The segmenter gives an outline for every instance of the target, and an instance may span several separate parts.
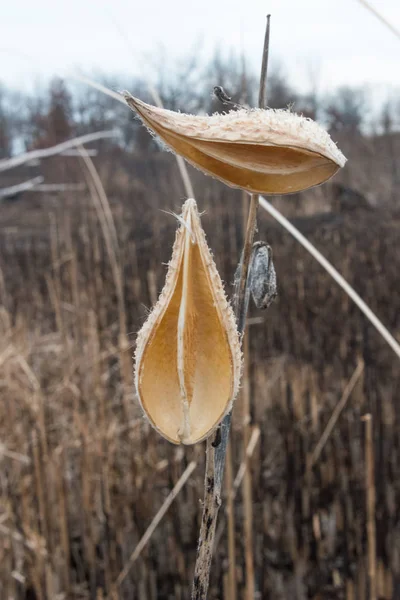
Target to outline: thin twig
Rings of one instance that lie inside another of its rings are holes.
[[[270,13],[267,17],[267,24],[265,33],[263,54],[262,63],[260,84],[259,91],[259,99],[258,103],[260,108],[265,108],[267,104],[266,89],[266,82],[268,70],[269,49],[270,31],[270,17],[271,17]]]
[[[227,493],[231,498],[232,502],[234,501],[241,485],[251,458],[257,445],[260,435],[260,430],[257,426],[253,428],[249,442],[247,446],[245,459],[241,463],[233,482],[232,489]],[[215,544],[217,548],[225,528],[225,523],[222,516],[215,537]]]
[[[196,462],[192,461],[185,470],[174,487],[169,494],[135,548],[123,569],[120,573],[115,583],[115,587],[119,587],[126,577],[135,561],[138,559],[142,551],[148,542],[159,524],[168,510],[172,503],[183,487],[196,467]]]
[[[260,430],[257,426],[253,428],[251,436],[246,449],[246,460],[242,460],[233,483],[232,494],[234,499],[236,496],[239,488],[242,482],[248,466],[248,461],[252,456],[255,449],[258,441],[260,437]]]
[[[376,566],[376,531],[375,516],[376,494],[375,486],[374,463],[373,437],[372,418],[371,414],[366,414],[362,419],[365,423],[365,461],[366,497],[367,525],[368,559],[369,595],[370,600],[377,600]]]
[[[318,460],[341,414],[347,403],[356,384],[364,370],[364,363],[360,360],[350,380],[347,384],[344,390],[341,398],[339,402],[335,407],[325,429],[320,438],[312,454],[308,468],[311,469]]]
[[[231,422],[231,412],[223,420],[216,433],[208,438],[206,444],[206,466],[203,511],[199,537],[192,592],[192,600],[205,600],[207,595],[218,513],[221,502],[221,494],[223,475]],[[248,276],[254,238],[257,227],[257,214],[259,203],[259,195],[253,194],[251,199],[243,249],[240,264],[240,274],[234,299],[234,307],[239,333],[243,335],[245,328],[248,304],[246,300],[246,288],[248,281]],[[265,87],[266,74],[268,63],[268,45],[264,44],[260,86]],[[268,18],[266,37],[267,41],[269,37],[269,20]],[[266,95],[260,95],[262,100]],[[264,108],[263,104],[260,108]]]
[[[11,529],[0,522],[0,534],[5,536],[9,536],[14,541],[18,543],[22,544],[28,549],[44,557],[49,556],[45,548],[40,546],[39,544],[35,543],[24,536],[18,531]]]
[[[36,187],[44,181],[44,179],[41,175],[26,181],[9,187],[0,189],[0,200],[5,198],[10,197],[25,191],[31,190]]]
[[[77,148],[79,155],[82,159],[93,182],[104,216],[107,227],[107,236],[112,242],[114,254],[114,260],[117,261],[119,256],[119,250],[118,237],[111,209],[103,184],[96,168],[92,160],[81,143]]]
[[[102,131],[77,137],[48,148],[28,152],[9,159],[4,159],[0,160],[0,172],[2,172],[14,168],[32,160],[46,158],[58,154],[60,154],[69,148],[85,144],[100,139],[116,137],[119,134],[115,131],[111,130],[112,131]]]
[[[120,324],[120,334],[126,334],[126,328],[124,291],[122,283],[122,271],[120,261],[120,253],[116,229],[110,205],[99,175],[92,160],[86,153],[86,149],[82,146],[78,145],[78,150],[86,168],[88,176],[88,184],[91,194],[96,212],[99,220],[106,247],[109,258],[117,293]]]
[[[265,209],[271,215],[312,255],[347,294],[361,310],[394,351],[400,359],[400,345],[368,306],[343,277],[319,251],[315,248],[312,243],[274,207],[264,197],[260,196],[259,200],[261,207]]]
[[[6,448],[4,444],[0,442],[0,458],[4,457],[3,456],[13,460],[15,460],[22,463],[22,464],[29,465],[31,464],[31,459],[27,456],[17,452],[12,451]]]
[[[73,79],[80,82],[85,83],[91,87],[110,97],[119,102],[126,105],[126,103],[122,95],[119,93],[110,89],[103,85],[91,79],[80,73],[76,72],[76,73],[69,74],[69,78]]]
[[[57,184],[39,184],[33,188],[27,190],[28,192],[39,193],[45,193],[49,194],[61,192],[61,193],[74,191],[75,192],[84,191],[87,189],[85,183],[59,183]],[[92,156],[89,152],[87,156]]]
[[[128,396],[131,388],[131,373],[129,349],[130,345],[127,336],[126,313],[123,273],[120,250],[116,228],[111,208],[100,177],[94,164],[83,146],[78,146],[79,153],[85,165],[88,175],[87,180],[95,208],[98,216],[110,261],[111,267],[116,288],[118,304],[119,332],[118,338],[120,370],[123,383],[124,394],[123,395],[123,403],[127,418],[129,419],[130,409],[130,404],[128,400]]]
[[[399,40],[400,38],[400,30],[399,30],[389,21],[382,15],[372,6],[365,0],[359,0],[360,3],[379,19],[386,27],[392,31]]]

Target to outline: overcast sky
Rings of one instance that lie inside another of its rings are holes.
[[[63,0],[14,0],[3,3],[0,13],[0,81],[16,88],[28,88],[50,76],[78,68],[86,74],[101,70],[110,74],[143,75],[148,68],[146,59],[163,49],[168,58],[184,57],[195,48],[199,48],[200,59],[205,60],[217,46],[242,50],[250,63],[258,70],[263,42],[266,13],[272,14],[271,63],[282,62],[294,85],[305,90],[310,86],[310,72],[314,74],[321,91],[343,84],[360,85],[368,84],[376,90],[400,89],[400,40],[356,0],[199,0],[195,2],[188,0]],[[400,30],[400,0],[369,0],[396,27]],[[121,28],[130,43],[121,34]]]

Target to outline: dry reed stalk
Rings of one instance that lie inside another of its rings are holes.
[[[368,577],[363,560],[361,560],[358,566],[357,573],[357,587],[356,585],[357,592],[356,596],[358,600],[366,599],[368,598],[367,589],[368,591],[367,581],[367,577]]]
[[[55,317],[56,326],[59,333],[63,336],[63,323],[61,306],[60,297],[59,297],[54,279],[48,274],[46,274],[45,278],[51,303],[54,311]]]
[[[308,468],[311,469],[319,459],[321,453],[333,431],[336,424],[350,397],[353,390],[364,370],[364,363],[360,360],[350,380],[343,391],[341,399],[335,407],[321,437],[312,453],[309,463]]]
[[[253,511],[252,488],[252,476],[249,463],[249,459],[247,455],[247,449],[250,439],[251,426],[250,387],[249,362],[249,332],[248,330],[244,342],[243,356],[244,354],[242,388],[242,435],[243,439],[242,454],[242,459],[245,465],[245,470],[242,487],[244,518],[243,525],[244,531],[243,543],[244,541],[245,567],[245,593],[244,598],[247,600],[253,600],[255,591],[254,582],[253,532]]]
[[[18,531],[14,530],[0,522],[0,535],[11,538],[15,543],[24,545],[29,551],[35,553],[40,554],[46,557],[47,553],[45,549],[38,548],[32,540],[28,539],[24,536]]]
[[[102,359],[100,353],[100,344],[97,321],[94,311],[89,311],[89,331],[91,351],[90,355],[92,372],[92,384],[93,394],[98,404],[98,415],[93,427],[99,431],[98,453],[100,461],[100,479],[99,483],[100,491],[100,502],[103,515],[102,532],[102,544],[103,555],[105,588],[106,592],[110,590],[113,580],[111,566],[111,552],[116,553],[111,548],[111,543],[108,533],[112,524],[112,516],[110,495],[109,468],[110,454],[109,450],[107,430],[109,421],[105,395],[101,380]]]
[[[6,310],[5,307],[8,306],[8,295],[6,289],[5,280],[3,270],[0,265],[0,295],[1,301],[0,312],[0,322],[4,319],[6,314]]]
[[[70,571],[69,567],[70,555],[69,532],[67,498],[67,493],[65,481],[65,451],[61,446],[56,453],[57,455],[57,468],[55,469],[57,482],[59,518],[60,530],[60,538],[63,556],[62,557],[63,583],[63,587],[67,596],[70,594]]]
[[[11,186],[4,188],[0,188],[0,201],[4,199],[9,197],[13,197],[14,195],[22,192],[26,192],[30,190],[37,189],[38,187],[45,179],[41,176],[33,178],[16,185]]]
[[[368,319],[397,355],[400,359],[400,345],[388,330],[363,300],[333,266],[309,241],[299,230],[295,227],[276,209],[272,205],[267,199],[260,195],[259,199],[260,205],[292,235],[320,264],[361,310]]]
[[[120,332],[126,331],[125,320],[125,308],[120,260],[120,253],[117,234],[113,217],[110,205],[99,175],[92,160],[88,155],[84,147],[79,146],[78,149],[91,180],[91,184],[88,183],[92,199],[101,227],[109,258],[117,293],[119,309],[120,325]]]
[[[119,333],[118,338],[120,367],[123,386],[123,405],[127,420],[131,419],[131,399],[132,375],[130,350],[131,346],[128,339],[127,333],[125,299],[124,293],[123,270],[121,262],[121,256],[116,229],[110,205],[99,175],[93,162],[83,146],[77,146],[78,150],[81,156],[91,180],[88,184],[91,191],[91,195],[100,223],[110,262],[117,294],[118,304],[119,326]]]
[[[32,461],[29,457],[20,453],[8,450],[5,446],[5,445],[0,442],[0,458],[2,457],[6,457],[19,462],[25,465],[30,465]]]
[[[370,3],[365,0],[359,0],[359,2],[377,18],[400,40],[400,30],[396,28],[393,24],[374,8]]]
[[[351,579],[347,579],[346,582],[346,600],[356,600],[355,595],[354,583]]]
[[[135,561],[140,557],[141,553],[151,538],[154,532],[169,508],[177,496],[188,480],[197,465],[193,460],[187,467],[167,497],[157,513],[136,546],[134,551],[129,558],[124,567],[115,581],[114,588],[117,590],[128,574]]]
[[[377,596],[378,598],[385,597],[385,568],[384,564],[382,560],[378,560],[377,562],[376,579],[376,590]]]
[[[244,478],[247,468],[248,468],[249,460],[252,456],[257,445],[258,441],[260,437],[260,428],[255,425],[252,430],[248,445],[246,449],[246,455],[240,464],[238,471],[234,480],[232,494],[233,492],[233,498],[235,498]]]
[[[368,566],[369,596],[370,600],[377,600],[377,575],[376,552],[376,531],[375,510],[376,500],[375,479],[374,456],[374,444],[372,418],[372,414],[368,414],[363,417],[365,424],[365,471],[366,493],[367,529],[368,555]]]
[[[317,393],[316,376],[313,371],[310,376],[310,387],[311,417],[311,422],[313,433],[317,435],[319,428],[319,410]]]
[[[147,279],[150,302],[153,307],[157,302],[158,295],[157,286],[157,280],[155,271],[152,269],[147,272]]]
[[[107,292],[103,274],[104,266],[102,262],[102,241],[100,236],[99,236],[96,228],[92,235],[92,248],[94,268],[93,279],[93,287],[91,297],[92,295],[93,304],[96,308],[99,324],[102,330],[107,329],[109,316],[107,313],[106,309],[101,300]],[[89,305],[93,305],[91,301]]]
[[[1,563],[0,574],[0,591],[1,597],[12,598],[17,598],[18,589],[15,578],[14,579],[13,563],[15,559],[12,552],[8,551],[9,549],[4,548],[0,554]],[[24,580],[19,583],[24,583]]]
[[[42,536],[45,542],[45,547],[49,557],[44,561],[40,561],[42,569],[41,577],[43,578],[47,597],[52,598],[52,590],[51,571],[49,563],[51,558],[50,528],[48,520],[47,494],[46,477],[46,469],[41,456],[38,439],[35,432],[32,433],[32,444],[34,468],[36,488],[36,494],[38,503],[40,530]],[[44,488],[46,485],[46,491]]]
[[[58,306],[60,306],[61,302],[61,290],[60,267],[60,257],[59,248],[60,244],[57,220],[55,213],[50,213],[49,217],[50,223],[50,240],[51,260],[53,276],[53,283]],[[62,334],[64,330],[62,320],[61,309],[59,309],[60,317],[59,329]]]
[[[248,466],[260,438],[260,430],[257,426],[253,428],[248,445],[246,449],[246,457],[241,461],[229,493],[227,490],[227,498],[230,493],[233,503],[240,489]],[[219,544],[225,529],[225,524],[222,520],[215,535],[215,544],[217,548]]]
[[[156,571],[152,569],[150,573],[149,579],[150,595],[151,600],[157,600],[157,595],[158,597],[157,590],[157,575]]]
[[[0,160],[0,172],[17,167],[27,162],[38,159],[45,158],[59,154],[72,147],[78,146],[95,140],[116,137],[117,133],[116,131],[102,131],[88,134],[63,142],[52,147],[40,150],[34,150],[14,157],[10,159],[4,159]]]
[[[80,335],[82,326],[82,322],[80,294],[78,279],[78,269],[77,254],[72,240],[71,221],[69,214],[64,221],[64,237],[66,246],[66,250],[69,256],[71,257],[68,265],[69,269],[69,277],[71,300],[74,307],[74,312],[75,316],[73,329],[74,333],[74,338],[76,342],[75,346],[78,350],[81,350],[82,342]]]
[[[227,449],[225,481],[226,497],[226,512],[228,524],[228,572],[224,577],[224,598],[227,600],[236,600],[237,595],[236,574],[236,556],[235,533],[235,520],[233,496],[232,491],[233,487],[232,454],[231,441],[229,441]]]
[[[41,573],[43,569],[42,565],[40,565],[40,568],[31,568],[30,578],[34,586],[35,592],[38,596],[38,600],[48,600],[44,590],[42,577]]]
[[[385,574],[385,586],[384,597],[388,599],[393,598],[394,591],[393,576],[393,575],[390,568],[387,568]]]
[[[88,576],[90,589],[92,594],[96,588],[96,542],[93,527],[94,523],[91,517],[92,511],[94,493],[93,492],[92,475],[95,471],[95,466],[89,446],[89,437],[87,428],[81,423],[81,481],[81,504],[82,506],[81,521],[83,544],[86,559],[87,559],[89,570]]]

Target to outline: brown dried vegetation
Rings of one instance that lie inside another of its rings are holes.
[[[109,198],[117,232],[117,265],[112,265],[93,201],[95,191],[75,195],[27,197],[2,206],[0,216],[0,597],[21,599],[88,598],[187,599],[194,565],[203,481],[203,446],[177,448],[159,437],[144,419],[134,396],[132,362],[134,337],[161,288],[175,230],[175,220],[158,209],[179,210],[183,192],[171,155],[123,156],[99,157],[96,163]],[[262,599],[286,600],[311,598],[365,600],[369,590],[364,435],[363,413],[372,413],[376,499],[376,589],[379,598],[395,598],[400,585],[400,454],[399,369],[396,357],[350,301],[294,240],[262,214],[259,235],[271,244],[279,280],[279,300],[264,314],[253,312],[250,323],[247,375],[235,408],[231,455],[235,520],[229,520],[229,546],[225,516],[220,521],[209,599],[233,598],[232,585],[241,599],[252,586]],[[400,216],[393,206],[384,211],[354,197],[348,187],[336,183],[293,197],[274,201],[341,271],[397,337],[400,333],[399,240]],[[206,235],[229,294],[241,244],[244,200],[242,194],[193,172],[194,185]],[[114,584],[165,498],[193,459],[198,465],[115,591]],[[315,462],[314,449],[356,368],[360,374],[332,432]],[[365,191],[365,173],[344,169],[343,182]],[[243,461],[250,468],[243,480],[243,495],[233,482]],[[249,537],[249,505],[252,509],[252,554],[243,544]],[[58,168],[65,159],[53,158],[45,166]],[[244,458],[245,447],[253,442],[251,457]],[[368,196],[378,199],[371,182]],[[70,178],[82,180],[79,168]],[[253,572],[255,581],[246,581],[246,574]]]

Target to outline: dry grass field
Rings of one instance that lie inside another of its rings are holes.
[[[103,143],[95,164],[108,198],[106,202],[87,163],[78,157],[53,157],[39,166],[47,181],[84,182],[84,190],[59,194],[27,193],[0,204],[0,598],[17,600],[94,599],[184,600],[188,598],[195,558],[203,492],[204,444],[178,448],[161,439],[144,420],[132,387],[135,336],[162,287],[177,224],[165,210],[179,211],[185,195],[173,157],[162,152],[124,152]],[[243,387],[234,407],[233,429],[209,593],[210,600],[252,598],[280,600],[332,599],[366,600],[372,580],[380,599],[400,598],[400,375],[398,359],[354,305],[312,258],[264,212],[259,219],[259,237],[271,243],[279,282],[279,298],[266,313],[250,309]],[[399,237],[400,213],[393,197],[400,192],[391,179],[393,144],[381,137],[346,137],[339,141],[350,163],[334,182],[299,195],[271,199],[346,277],[398,340],[400,335]],[[229,295],[240,252],[247,201],[240,193],[190,170],[209,244]],[[183,485],[145,544],[138,543],[178,481]],[[374,520],[366,509],[376,493]],[[368,575],[368,551],[376,570]],[[17,172],[22,181],[28,167]]]

